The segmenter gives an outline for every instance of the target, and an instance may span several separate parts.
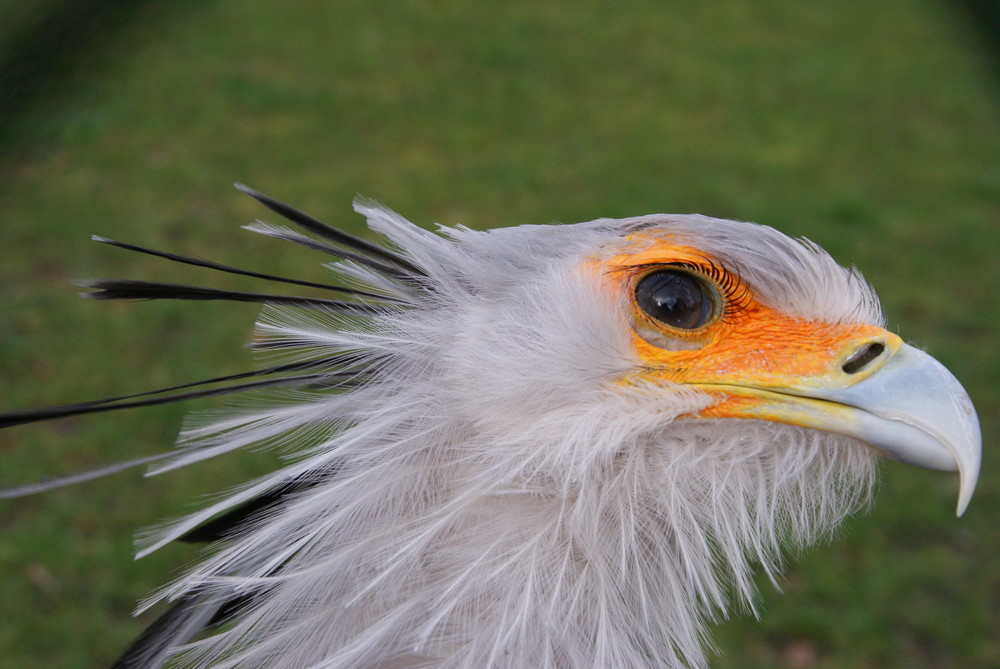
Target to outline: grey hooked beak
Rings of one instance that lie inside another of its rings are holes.
[[[755,400],[731,410],[728,416],[776,421],[838,433],[864,441],[884,454],[899,461],[931,469],[959,472],[960,484],[957,514],[962,515],[970,502],[978,479],[981,456],[981,434],[977,415],[968,395],[954,376],[934,358],[887,333],[884,342],[886,353],[875,360],[860,375],[844,370],[844,357],[832,358],[828,371],[817,376],[786,379],[772,385],[758,382],[698,384],[702,389]],[[852,345],[840,353],[845,357],[859,348]]]
[[[851,412],[851,421],[836,430],[867,442],[890,457],[905,463],[942,471],[958,471],[961,481],[956,515],[961,516],[968,506],[977,483],[981,460],[981,433],[978,418],[970,398],[959,382],[942,364],[921,350],[904,344],[873,374],[846,388],[813,391],[812,396],[858,409]]]

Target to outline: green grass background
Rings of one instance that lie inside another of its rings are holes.
[[[1000,558],[997,457],[1000,362],[997,352],[1000,231],[1000,104],[988,54],[954,4],[924,0],[816,2],[569,2],[221,1],[146,3],[115,31],[80,19],[72,34],[91,38],[78,52],[54,55],[50,78],[29,68],[8,95],[0,167],[0,408],[30,407],[139,390],[250,367],[243,345],[256,311],[243,305],[97,303],[75,299],[72,277],[125,276],[249,287],[239,280],[179,268],[88,242],[91,233],[271,271],[320,279],[319,257],[238,230],[263,212],[229,185],[241,180],[345,227],[360,226],[349,205],[355,192],[380,199],[416,222],[488,227],[658,212],[695,212],[764,222],[819,242],[844,263],[856,263],[880,292],[893,330],[934,353],[967,385],[983,420],[985,455],[979,491],[964,519],[953,518],[957,477],[887,463],[874,512],[851,520],[837,539],[794,560],[778,591],[762,580],[762,620],[742,616],[718,626],[716,667],[1000,667]],[[0,505],[0,665],[7,667],[105,666],[149,619],[130,619],[130,608],[197,555],[178,545],[136,563],[131,558],[132,531],[186,511],[210,493],[272,465],[267,454],[247,454],[150,480],[131,474]],[[168,448],[188,406],[14,428],[0,434],[0,486]],[[35,1],[0,10],[0,54],[36,22],[48,5]]]

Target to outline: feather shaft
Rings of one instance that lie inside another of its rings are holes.
[[[385,248],[371,243],[330,226],[295,208],[240,183],[235,183],[235,187],[242,192],[249,195],[268,208],[311,232],[336,243],[356,250],[391,263],[413,275],[424,276],[424,272],[404,257]]]

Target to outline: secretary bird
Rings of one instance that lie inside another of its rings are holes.
[[[354,202],[384,245],[350,236],[259,192],[237,186],[305,231],[258,221],[246,228],[332,257],[333,283],[305,282],[95,237],[99,242],[184,263],[327,292],[326,298],[249,293],[131,280],[88,281],[89,298],[234,300],[264,303],[253,346],[272,355],[258,370],[121,398],[3,414],[1,426],[236,392],[255,396],[221,417],[190,422],[174,451],[2,492],[6,498],[32,493],[147,463],[158,474],[239,449],[269,447],[292,453],[283,468],[240,487],[195,513],[140,535],[139,557],[174,541],[214,542],[214,552],[139,608],[166,600],[171,606],[118,660],[116,667],[403,668],[706,667],[707,624],[752,603],[754,567],[776,575],[784,547],[812,544],[869,501],[879,456],[959,474],[958,514],[967,508],[979,474],[981,439],[975,410],[961,385],[941,364],[886,329],[877,297],[858,272],[841,267],[820,247],[761,225],[692,215],[658,215],[479,231],[459,227],[430,232],[367,200]]]

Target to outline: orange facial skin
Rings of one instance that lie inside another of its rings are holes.
[[[690,247],[672,244],[669,240],[638,240],[644,242],[636,253],[625,252],[600,262],[599,270],[610,287],[619,294],[634,295],[636,282],[650,272],[673,267],[699,275],[718,292],[717,314],[703,326],[694,330],[679,329],[653,319],[632,300],[627,314],[633,321],[632,336],[634,348],[643,366],[643,377],[691,386],[718,397],[718,402],[697,414],[703,418],[766,417],[784,422],[782,415],[770,415],[776,396],[808,397],[810,390],[828,389],[850,385],[870,375],[880,364],[874,364],[852,375],[843,370],[844,363],[867,343],[880,343],[891,353],[903,344],[899,338],[879,327],[857,323],[827,323],[788,316],[756,300],[750,287],[710,258]]]

